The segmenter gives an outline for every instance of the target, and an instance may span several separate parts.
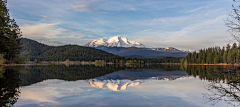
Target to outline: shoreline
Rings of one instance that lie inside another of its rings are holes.
[[[189,65],[240,65],[240,64],[235,64],[237,63],[233,64],[221,63],[217,63],[219,64],[186,64]]]
[[[103,63],[87,62],[74,62],[72,61],[68,63],[66,62],[56,62],[40,63],[34,63],[18,64],[6,64],[0,65],[1,66],[23,66],[38,65],[95,65],[93,64],[106,65],[116,64],[127,65],[146,65],[157,64],[162,65],[160,64],[165,65],[217,65],[230,66],[228,65],[240,66],[240,64],[229,64],[225,63],[211,64],[189,64],[173,63],[143,63],[145,64],[139,63],[113,63],[109,62],[107,63]]]

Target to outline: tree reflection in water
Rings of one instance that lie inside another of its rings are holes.
[[[9,69],[3,70],[5,69],[0,69],[0,106],[3,107],[10,107],[14,105],[17,101],[17,100],[20,95],[19,84],[20,80],[18,71],[17,71],[13,69]]]
[[[213,105],[215,105],[221,101],[227,102],[229,104],[235,106],[240,106],[240,67],[231,68],[224,66],[226,67],[220,66],[209,66],[201,67],[199,66],[197,70],[195,68],[195,74],[193,70],[194,69],[188,68],[187,73],[188,71],[189,75],[197,74],[201,79],[207,80],[211,83],[207,85],[206,88],[210,93],[206,93],[202,95],[204,95],[204,98],[206,98],[210,101],[207,102],[210,103]]]

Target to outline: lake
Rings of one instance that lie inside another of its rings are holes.
[[[127,65],[129,66],[121,65],[52,65],[46,66],[24,66],[0,68],[0,106],[6,106],[29,107],[41,106],[50,107],[54,106],[61,107],[103,107],[108,106],[115,107],[131,107],[135,106],[140,107],[175,107],[173,106],[182,107],[226,107],[239,106],[240,102],[240,89],[239,80],[240,75],[239,71],[229,72],[228,71],[234,68],[230,66],[187,66],[165,65]]]

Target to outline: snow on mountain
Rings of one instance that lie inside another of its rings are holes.
[[[187,78],[192,76],[180,76],[180,77],[178,76],[170,78],[165,77],[165,78],[158,77],[154,77],[143,79],[131,80],[125,79],[121,80],[105,79],[98,79],[100,78],[104,78],[104,76],[98,78],[85,80],[87,83],[94,87],[99,88],[105,88],[105,87],[111,90],[115,91],[119,91],[126,90],[128,86],[129,87],[132,87],[140,85],[140,84],[148,81],[157,80],[163,80],[170,81],[174,80],[178,78]]]
[[[90,84],[92,86],[98,88],[102,88],[106,87],[111,90],[116,91],[120,91],[125,90],[128,88],[126,87],[133,86],[137,86],[141,84],[141,83],[145,81],[141,80],[133,80],[135,81],[127,80],[102,80],[94,79],[90,79],[85,81]]]
[[[98,39],[95,39],[85,45],[85,46],[90,47],[106,46],[107,47],[144,47],[146,46],[140,43],[135,41],[131,41],[124,37],[118,36],[114,36],[107,40],[102,38]]]

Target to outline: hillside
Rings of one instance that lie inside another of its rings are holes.
[[[110,61],[116,59],[122,59],[122,57],[109,53],[104,51],[89,47],[85,47],[76,45],[71,45],[57,46],[50,46],[42,44],[30,39],[24,38],[22,38],[21,41],[22,45],[22,49],[20,53],[20,55],[25,57],[28,60],[32,61],[36,59],[39,61],[64,61],[67,59],[68,59],[72,61],[90,61],[101,60]]]

